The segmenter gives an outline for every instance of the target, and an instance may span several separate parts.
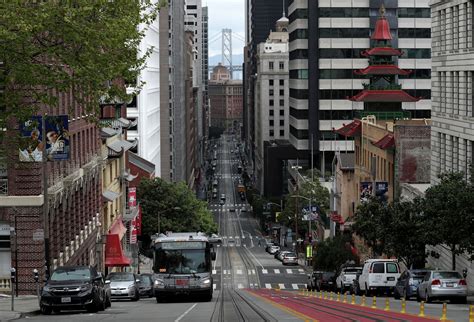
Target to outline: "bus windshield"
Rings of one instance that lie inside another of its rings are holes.
[[[155,272],[163,274],[167,273],[170,274],[189,274],[209,272],[210,268],[210,258],[209,252],[204,249],[191,249],[171,250],[160,248],[156,249],[155,264]]]

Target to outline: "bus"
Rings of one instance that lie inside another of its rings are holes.
[[[216,256],[212,245],[205,234],[198,232],[191,232],[187,233],[175,233],[161,234],[153,240],[153,268],[155,281],[154,282],[154,293],[157,303],[161,302],[169,296],[182,294],[189,295],[198,295],[206,301],[211,301],[213,293],[212,262]]]

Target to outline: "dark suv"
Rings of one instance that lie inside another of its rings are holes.
[[[100,310],[105,310],[107,303],[107,296],[105,287],[101,273],[98,273],[95,268],[87,266],[64,266],[56,269],[41,290],[40,305],[41,312],[44,314],[51,314],[52,311],[57,312],[67,309],[86,309],[90,312],[96,312]]]
[[[317,291],[325,290],[326,291],[334,291],[335,289],[335,279],[336,277],[334,272],[316,271],[315,271],[310,275],[308,275],[308,279],[307,288],[308,290]]]

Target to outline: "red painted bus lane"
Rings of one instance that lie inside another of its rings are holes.
[[[288,309],[299,313],[311,319],[323,322],[349,321],[372,322],[378,321],[401,322],[407,321],[414,322],[423,322],[438,321],[440,320],[427,317],[420,317],[415,315],[405,314],[377,309],[373,309],[366,306],[354,305],[337,301],[305,296],[294,292],[278,291],[266,289],[250,289],[249,292],[264,299],[270,303],[274,303],[278,306],[288,308]]]

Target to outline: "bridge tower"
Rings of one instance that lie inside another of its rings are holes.
[[[224,66],[228,66],[230,72],[231,80],[233,76],[232,54],[232,29],[222,29],[222,63]]]

